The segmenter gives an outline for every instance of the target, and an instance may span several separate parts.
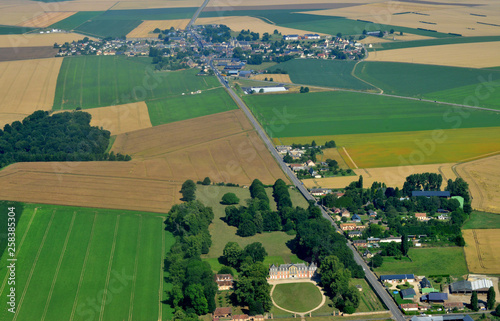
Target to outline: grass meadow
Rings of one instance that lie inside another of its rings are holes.
[[[499,126],[500,120],[500,113],[477,110],[463,110],[433,103],[369,94],[349,92],[318,92],[305,94],[283,94],[247,95],[243,97],[249,107],[271,137],[292,137],[357,134],[399,132],[454,128],[457,124],[456,118],[460,121],[460,128]],[[467,113],[467,118],[462,117],[461,113]],[[287,116],[277,117],[281,114]]]
[[[473,211],[470,215],[469,219],[465,223],[461,229],[500,229],[500,214],[497,214],[477,211]]]
[[[164,298],[164,290],[168,288],[163,279],[164,275],[162,267],[165,254],[174,241],[174,237],[163,229],[164,216],[149,213],[139,212],[31,204],[26,204],[22,218],[17,224],[16,281],[17,313],[13,315],[3,308],[0,312],[0,320],[153,320],[172,317],[172,311],[170,307],[161,303]],[[0,294],[3,298],[8,294],[7,271],[4,267],[0,272],[1,282]],[[6,255],[1,258],[1,267],[7,266]]]
[[[272,296],[276,304],[282,308],[292,311],[299,312],[307,312],[317,307],[322,301],[322,294],[315,284],[307,282],[299,283],[277,284],[274,289]]]
[[[221,199],[224,194],[230,192],[236,194],[240,200],[240,205],[245,205],[247,199],[250,199],[250,193],[248,188],[236,187],[212,186],[207,186],[197,185],[197,199],[206,205],[212,207],[215,215],[214,221],[209,228],[212,238],[212,244],[209,253],[202,257],[210,263],[214,271],[218,271],[221,266],[217,259],[223,254],[223,250],[227,242],[237,242],[242,248],[251,243],[256,242],[261,242],[265,248],[268,254],[265,264],[280,264],[294,262],[301,262],[290,250],[285,244],[295,236],[281,232],[266,232],[249,237],[241,237],[236,234],[237,227],[228,226],[222,219],[225,215],[225,208],[228,206],[220,204]],[[308,207],[308,204],[302,196],[297,190],[290,190],[290,195],[294,206]],[[268,187],[267,191],[270,201],[272,210],[276,210],[276,205],[271,195],[272,189]]]
[[[352,71],[357,62],[353,61],[325,60],[309,59],[294,59],[273,66],[267,69],[272,72],[277,69],[286,70],[290,76],[292,82],[300,84],[305,84],[313,86],[322,86],[348,89],[367,90],[374,89],[373,87],[353,76]]]
[[[360,293],[360,304],[356,312],[365,312],[380,311],[384,311],[385,309],[383,304],[366,281],[365,279],[359,279],[351,278],[349,283],[352,285],[359,285],[362,287],[362,291]]]
[[[313,139],[318,144],[323,144],[327,141],[335,140],[338,147],[345,147],[351,157],[359,168],[416,165],[438,163],[451,163],[468,160],[497,152],[500,148],[500,127],[489,127],[485,128],[466,128],[443,130],[435,130],[389,133],[341,135],[274,138],[275,144],[310,143]]]
[[[461,276],[468,273],[463,247],[438,247],[436,248],[410,248],[409,255],[413,262],[406,260],[397,260],[392,257],[384,257],[384,262],[381,267],[375,269],[376,275],[391,274],[399,274],[412,273],[416,275],[423,275],[425,276],[449,274],[455,276]],[[443,270],[444,266],[447,269]]]
[[[220,86],[215,76],[198,77],[196,69],[185,70],[170,72],[154,72],[149,58],[129,58],[117,56],[85,56],[81,57],[64,58],[58,78],[53,110],[74,109],[81,106],[82,109],[108,106],[161,98],[199,90],[203,90]]]
[[[362,62],[355,68],[355,75],[382,89],[384,93],[405,96],[430,99],[447,102],[492,108],[500,110],[500,93],[498,89],[500,81],[500,71],[489,69],[479,69],[430,65],[391,62]]]
[[[236,104],[222,87],[204,91],[199,94],[175,96],[167,98],[147,101],[148,110],[152,125],[154,126],[208,115],[231,110],[238,108]]]

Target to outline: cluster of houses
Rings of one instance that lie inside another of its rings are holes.
[[[460,281],[449,284],[449,292],[441,292],[433,287],[431,281],[425,277],[417,277],[413,274],[399,274],[397,275],[380,275],[379,279],[382,283],[391,285],[404,284],[415,284],[415,286],[406,288],[394,293],[398,293],[402,300],[410,300],[415,302],[407,303],[401,303],[400,308],[405,312],[415,312],[417,311],[422,313],[435,306],[442,306],[441,310],[450,312],[463,310],[465,307],[464,301],[468,301],[468,298],[452,298],[453,294],[462,294],[471,293],[475,291],[479,293],[486,293],[493,283],[490,279],[481,279],[470,281]],[[418,288],[418,294],[414,289]]]
[[[293,34],[289,35],[285,35],[283,36],[283,40],[288,41],[307,40],[317,40],[321,39],[320,35],[316,34],[306,34],[302,36],[301,36],[297,34]]]

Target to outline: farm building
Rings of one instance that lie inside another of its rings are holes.
[[[412,282],[416,279],[415,278],[414,274],[401,274],[397,275],[381,275],[380,278],[381,282],[397,283],[402,282]]]
[[[331,193],[331,190],[327,189],[311,189],[310,193],[314,196],[323,196],[328,194]]]
[[[284,35],[283,38],[285,41],[290,40],[297,40],[299,39],[299,35],[293,34],[291,35]]]
[[[288,90],[286,87],[282,86],[269,86],[267,87],[251,87],[249,92],[252,91],[259,93],[262,89],[263,93],[278,92],[283,92]]]
[[[450,196],[450,192],[448,191],[413,191],[412,193],[412,197],[434,197],[432,196],[438,197],[442,197],[449,198]]]
[[[491,280],[485,279],[480,279],[482,280],[470,281],[460,281],[450,284],[450,293],[472,293],[473,291],[482,292],[487,292],[490,287],[493,286],[493,282]]]
[[[409,320],[412,321],[473,321],[473,320],[470,316],[466,315],[437,315],[433,316],[414,316]]]
[[[424,288],[432,288],[432,285],[430,281],[425,277],[418,283],[420,283],[420,287],[423,289]]]
[[[418,304],[400,304],[400,308],[404,311],[418,311]]]
[[[409,289],[404,289],[400,291],[400,296],[401,294],[402,299],[413,299],[416,295],[416,293],[414,289],[412,288],[407,288]]]
[[[431,287],[432,288],[422,288],[421,290],[422,294],[430,293],[435,292],[439,292],[439,290],[435,289]]]
[[[425,295],[422,295],[420,300],[422,301],[426,301],[430,303],[444,303],[444,301],[448,300],[448,294],[446,293],[432,292],[434,293],[429,293]]]
[[[216,308],[213,314],[214,319],[225,318],[231,317],[232,315],[232,308],[230,307],[218,307],[220,308]]]
[[[320,35],[316,34],[305,34],[304,36],[304,40],[305,39],[315,40],[320,39]]]
[[[387,238],[382,239],[381,238],[380,243],[391,243],[389,242],[401,243],[401,238],[399,237],[389,237]]]

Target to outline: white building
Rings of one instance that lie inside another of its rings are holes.
[[[251,90],[252,90],[257,93],[259,93],[262,89],[263,91],[263,93],[276,92],[283,92],[288,90],[283,86],[276,86],[274,87],[252,87]]]

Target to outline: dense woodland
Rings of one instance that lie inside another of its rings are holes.
[[[6,124],[0,132],[0,168],[16,162],[70,161],[130,161],[130,156],[106,152],[110,138],[110,132],[90,125],[91,115],[83,111],[65,112],[51,115],[46,111],[37,111],[26,117],[22,122],[16,121],[11,124]]]

